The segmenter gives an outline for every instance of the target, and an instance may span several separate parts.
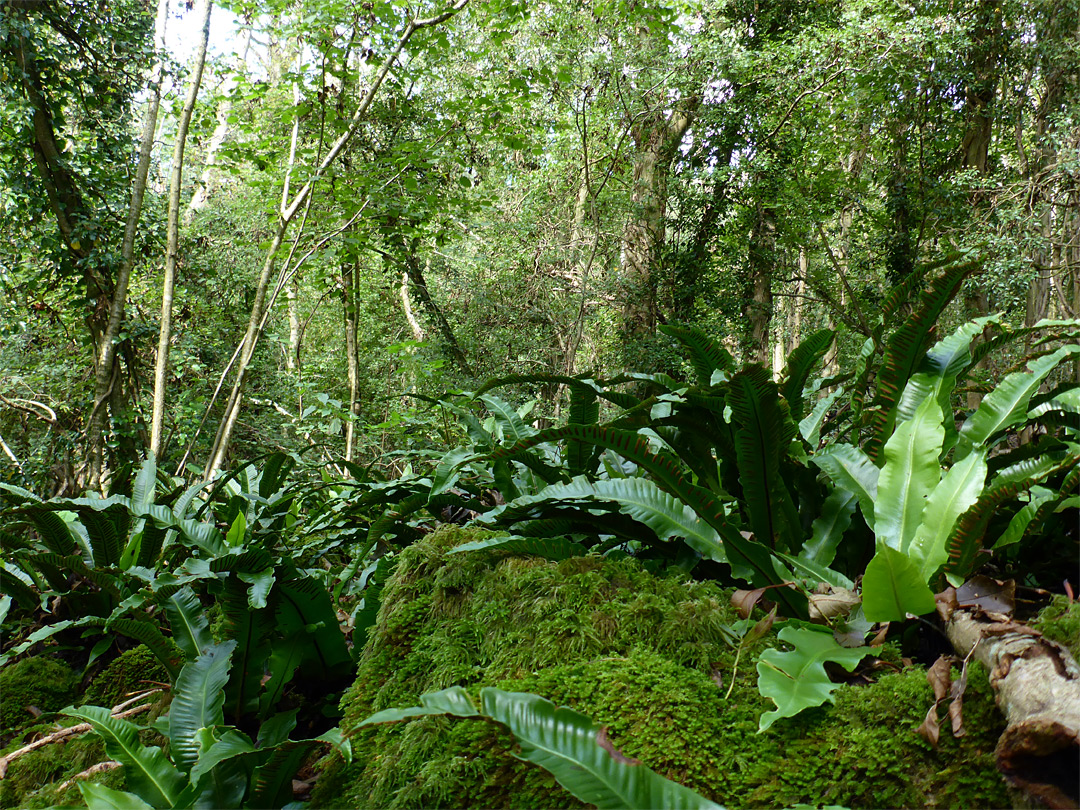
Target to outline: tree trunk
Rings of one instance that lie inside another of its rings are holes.
[[[121,257],[109,308],[109,316],[99,345],[95,372],[94,399],[86,427],[86,468],[85,483],[88,488],[97,489],[102,486],[106,470],[104,454],[105,442],[105,419],[107,411],[112,411],[114,419],[120,420],[125,401],[122,395],[117,343],[124,316],[127,290],[134,260],[134,244],[144,196],[156,129],[164,67],[163,63],[165,30],[168,14],[168,0],[159,0],[155,24],[155,48],[158,52],[158,60],[151,72],[149,102],[141,135],[140,148],[121,248]]]
[[[968,126],[960,147],[961,164],[963,168],[974,169],[984,176],[989,170],[989,150],[992,138],[992,106],[996,96],[999,77],[998,63],[1002,46],[1001,25],[1001,6],[994,0],[981,0],[976,12],[979,18],[974,34],[972,50],[970,54],[973,76],[965,88],[965,98]],[[986,289],[968,284],[964,299],[967,318],[977,318],[990,313],[990,302]],[[969,409],[978,408],[983,395],[976,391],[968,391],[966,404]],[[984,357],[978,366],[985,367],[990,357]],[[973,350],[980,339],[978,335],[972,343]],[[973,208],[980,202],[972,199]]]
[[[428,18],[411,20],[393,48],[372,78],[370,87],[351,117],[345,132],[336,140],[306,183],[280,211],[275,235],[264,261],[263,268],[256,286],[255,299],[244,338],[234,381],[210,454],[204,475],[205,480],[211,480],[224,463],[227,455],[233,430],[240,411],[241,399],[248,372],[257,342],[263,331],[267,313],[264,309],[269,280],[284,238],[295,215],[308,199],[316,182],[321,179],[356,133],[370,106],[387,75],[411,37],[418,30],[436,25],[451,18],[467,5],[468,0],[457,0],[454,4],[439,14]]]
[[[772,280],[776,257],[776,233],[775,214],[771,209],[763,208],[758,210],[750,240],[749,251],[750,291],[744,305],[744,312],[749,332],[749,360],[764,365],[768,363],[770,343],[769,327],[773,312]]]
[[[235,85],[235,80],[230,77],[223,91],[223,95],[217,106],[216,115],[217,123],[208,144],[202,172],[184,214],[184,224],[189,225],[197,212],[204,208],[210,196],[214,179],[214,171],[219,153],[228,135],[229,130],[228,119],[232,109],[231,100],[229,94]],[[251,42],[251,28],[244,28],[240,35],[243,39],[241,55],[237,60],[235,69],[239,70],[246,65],[248,52]]]
[[[200,11],[201,20],[199,45],[175,139],[170,178],[167,224],[167,238],[162,289],[162,304],[158,348],[155,364],[150,449],[155,456],[163,455],[163,423],[170,349],[172,336],[172,311],[179,240],[180,198],[182,187],[184,157],[189,126],[201,84],[206,55],[213,0],[203,0]]]
[[[622,268],[626,294],[623,310],[623,324],[627,337],[642,338],[654,335],[657,319],[656,283],[661,251],[665,240],[665,219],[668,172],[676,150],[692,121],[697,102],[692,100],[679,106],[666,116],[662,111],[655,112],[632,131],[639,154],[634,162],[631,195],[631,210],[622,239]]]
[[[354,460],[356,428],[356,421],[360,414],[357,327],[358,310],[357,295],[357,287],[359,272],[359,260],[354,257],[347,257],[342,264],[342,297],[348,386],[349,394],[349,411],[351,418],[346,427],[346,438],[345,459],[350,462]]]

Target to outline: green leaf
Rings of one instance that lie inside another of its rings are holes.
[[[1051,504],[1059,500],[1059,496],[1051,490],[1036,487],[1031,490],[1031,500],[1016,513],[1010,521],[1006,529],[994,544],[993,549],[998,549],[1018,542],[1022,539],[1031,523],[1044,505]],[[1038,494],[1035,490],[1041,490]]]
[[[900,424],[884,447],[885,463],[879,477],[874,515],[874,529],[879,542],[898,550],[905,552],[920,524],[927,497],[940,481],[941,469],[938,460],[944,437],[941,407],[935,398],[928,398],[917,409],[913,418]]]
[[[499,536],[462,544],[450,550],[447,554],[484,550],[498,550],[517,555],[533,555],[556,561],[587,555],[587,550],[584,546],[561,537],[545,538],[510,536]]]
[[[797,421],[801,420],[804,411],[803,394],[807,379],[819,364],[835,338],[835,331],[828,329],[821,329],[808,336],[793,350],[782,373],[781,392],[790,407],[791,418]]]
[[[854,492],[837,485],[822,504],[819,516],[813,521],[811,538],[805,543],[798,557],[827,567],[834,559],[837,546],[850,523],[857,503],[857,497]]]
[[[266,607],[268,595],[275,581],[275,568],[271,566],[261,571],[251,572],[238,571],[237,575],[239,579],[249,585],[248,596],[248,605],[253,610],[259,610]]]
[[[154,810],[154,808],[134,794],[116,790],[91,782],[80,780],[77,784],[89,810]]]
[[[201,603],[191,588],[186,586],[171,594],[165,601],[164,608],[169,621],[173,640],[190,660],[202,654],[213,642],[208,623],[203,611]]]
[[[481,704],[485,715],[505,725],[513,732],[521,747],[523,758],[548,770],[560,784],[578,799],[602,810],[616,808],[682,810],[720,810],[719,806],[688,789],[661,777],[646,766],[612,756],[599,742],[604,730],[584,715],[565,707],[560,707],[536,695],[512,692],[487,687],[481,690]]]
[[[273,629],[274,619],[270,609],[252,610],[249,604],[248,590],[237,577],[228,577],[218,600],[222,613],[225,636],[238,644],[232,655],[229,681],[225,689],[226,703],[224,713],[238,723],[245,714],[253,712],[259,708],[260,682],[263,676],[271,650],[268,639]]]
[[[794,716],[805,709],[834,701],[833,692],[839,685],[831,682],[824,668],[825,662],[834,662],[850,672],[870,650],[866,648],[845,648],[838,644],[829,630],[820,631],[788,626],[778,633],[779,640],[793,646],[795,650],[784,652],[771,648],[761,654],[758,664],[758,689],[761,695],[772,700],[777,706],[776,710],[763,713],[759,721],[759,733],[765,731],[779,718]]]
[[[247,522],[243,511],[239,511],[229,529],[225,539],[225,544],[230,548],[236,548],[243,545],[247,528]]]
[[[713,373],[718,370],[730,372],[734,370],[735,363],[730,353],[699,329],[695,327],[676,324],[660,325],[659,330],[679,341],[690,352],[690,360],[698,380],[698,386],[709,387]]]
[[[520,743],[523,758],[548,770],[562,786],[580,800],[600,808],[656,808],[720,810],[718,806],[693,792],[661,777],[647,767],[622,757],[614,757],[601,744],[604,731],[587,717],[567,708],[561,708],[534,694],[506,692],[488,686],[480,691],[482,711],[478,712],[465,690],[457,686],[438,692],[421,695],[421,707],[384,710],[366,719],[360,725],[396,721],[420,716],[450,714],[459,717],[486,716],[508,727]]]
[[[201,729],[223,724],[224,688],[229,679],[230,657],[237,643],[231,640],[210,647],[196,659],[183,667],[173,689],[173,699],[170,705],[168,735],[173,762],[184,772],[189,772],[198,758],[199,746],[196,734]]]
[[[1080,352],[1080,345],[1065,345],[1053,353],[1031,361],[1027,367],[1027,371],[1010,374],[985,397],[979,407],[965,422],[960,431],[961,443],[958,452],[963,455],[976,445],[982,444],[993,434],[1024,420],[1030,398],[1038,389],[1045,377],[1067,357]]]
[[[910,546],[903,551],[914,561],[919,564],[920,574],[925,583],[934,573],[948,558],[946,544],[958,517],[974,504],[983,490],[986,481],[987,465],[985,452],[976,452],[970,454],[951,468],[933,490],[927,499],[921,523]]]
[[[150,454],[143,462],[135,479],[132,486],[131,505],[132,511],[137,515],[141,515],[154,503],[155,497],[157,474],[157,468],[153,454]]]
[[[820,441],[820,430],[828,412],[844,392],[844,388],[841,386],[818,401],[815,405],[810,414],[799,422],[799,428],[800,434],[811,447],[817,447]]]
[[[784,547],[797,552],[803,540],[799,518],[781,471],[787,448],[796,431],[788,415],[781,408],[776,385],[765,368],[755,365],[736,373],[731,379],[728,400],[736,426],[735,441],[741,484],[755,539],[770,548]]]
[[[717,532],[692,509],[648,480],[641,477],[590,482],[585,476],[579,476],[567,484],[552,484],[533,496],[525,496],[495,509],[480,520],[493,523],[506,512],[526,514],[524,510],[559,503],[573,503],[591,500],[613,502],[622,513],[630,516],[652,529],[661,540],[679,536],[704,557],[726,563],[727,558],[723,544]]]
[[[482,395],[478,397],[487,407],[494,417],[501,430],[502,434],[505,439],[515,443],[529,438],[537,433],[535,429],[526,425],[513,407],[500,398],[489,395]]]
[[[160,748],[143,746],[139,740],[139,727],[125,720],[112,717],[108,709],[95,706],[64,709],[63,714],[80,719],[90,724],[104,741],[106,754],[124,766],[126,785],[143,800],[155,808],[173,808],[186,781]]]
[[[865,618],[872,622],[904,621],[908,614],[923,615],[935,611],[934,597],[921,572],[919,563],[901,552],[888,546],[879,545],[877,553],[867,566],[862,582],[862,597]]]
[[[197,783],[202,777],[224,761],[245,754],[253,753],[257,750],[249,738],[235,729],[226,728],[219,738],[215,739],[212,729],[203,729],[199,732],[200,752],[197,759],[190,772],[190,778],[193,783]]]
[[[480,714],[464,689],[459,686],[421,695],[421,706],[402,709],[387,709],[370,716],[359,724],[361,727],[386,722],[393,722],[423,716],[449,714],[459,717],[478,717]]]
[[[896,406],[909,380],[924,360],[926,348],[938,318],[959,291],[965,278],[979,267],[976,262],[948,264],[930,283],[920,297],[919,303],[904,324],[889,338],[877,377],[877,391],[874,401],[875,410],[869,431],[870,437],[862,447],[873,460],[879,457],[882,442],[892,433],[896,416]]]
[[[276,591],[276,617],[278,629],[287,636],[292,633],[306,640],[304,652],[305,667],[309,668],[315,676],[331,679],[345,675],[352,669],[352,660],[349,654],[344,635],[339,628],[337,617],[329,593],[320,582],[312,577],[301,577],[287,580],[279,579]]]
[[[837,443],[826,450],[811,457],[811,461],[825,472],[833,483],[852,492],[857,496],[862,513],[869,527],[874,529],[874,517],[880,471],[869,457],[859,449],[851,445]]]

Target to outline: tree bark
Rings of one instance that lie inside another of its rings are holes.
[[[277,257],[285,236],[296,214],[308,199],[316,182],[322,178],[354,136],[387,75],[411,37],[418,30],[439,24],[451,18],[467,5],[468,0],[457,0],[454,4],[441,13],[430,18],[410,20],[391,52],[374,75],[370,87],[351,117],[347,128],[332,146],[306,183],[279,212],[277,227],[256,286],[255,299],[245,335],[233,385],[213,444],[204,474],[205,480],[211,480],[225,462],[236,421],[239,415],[243,390],[256,345],[264,327],[266,294]]]
[[[349,392],[349,411],[351,418],[346,427],[346,438],[345,459],[350,462],[354,460],[356,428],[356,421],[359,416],[360,405],[359,400],[359,381],[357,328],[358,314],[357,287],[359,272],[359,260],[354,257],[347,257],[342,264],[342,274],[341,278],[348,388]]]
[[[769,208],[759,208],[751,235],[749,249],[750,290],[744,306],[744,313],[749,331],[749,354],[751,361],[766,365],[769,359],[770,340],[769,329],[773,311],[772,280],[776,257],[776,231],[775,212]]]
[[[162,305],[158,346],[155,364],[150,449],[156,457],[163,454],[163,422],[172,331],[172,313],[179,240],[180,197],[182,186],[184,157],[188,131],[201,84],[206,55],[213,0],[203,0],[200,11],[200,39],[184,105],[179,119],[172,160],[167,218],[167,237],[162,288]]]
[[[692,121],[699,100],[689,99],[678,105],[668,115],[656,110],[632,130],[633,137],[639,153],[634,163],[631,194],[631,209],[622,240],[622,268],[626,294],[623,310],[623,325],[628,338],[642,338],[654,335],[657,320],[656,281],[661,249],[665,240],[665,219],[667,196],[667,179],[675,152]]]
[[[104,449],[105,445],[104,426],[107,409],[112,410],[115,419],[121,416],[116,410],[117,403],[123,408],[117,352],[118,337],[124,317],[127,290],[134,261],[134,244],[144,196],[157,122],[164,67],[163,61],[165,28],[168,14],[168,0],[159,0],[155,24],[155,48],[158,52],[158,60],[153,69],[150,81],[148,106],[141,136],[140,148],[121,248],[121,259],[109,307],[109,316],[99,345],[95,373],[94,401],[86,425],[86,469],[85,482],[88,488],[97,489],[101,487],[105,470]]]
[[[1031,794],[1052,808],[1076,807],[1080,799],[1077,778],[1077,762],[1080,755],[1080,667],[1064,647],[1001,615],[987,613],[977,608],[953,609],[947,624],[947,634],[957,653],[963,657],[973,654],[987,669],[997,702],[1007,721],[1007,726],[996,747],[997,764],[1007,781]]]

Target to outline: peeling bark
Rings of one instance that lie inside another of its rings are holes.
[[[1080,668],[1067,650],[1039,633],[1000,614],[974,607],[953,609],[948,617],[947,634],[957,653],[965,657],[971,654],[987,668],[998,706],[1006,717],[1007,727],[998,742],[996,752],[998,766],[1009,783],[1025,791],[1052,808],[1077,807],[1080,802],[1080,788],[1077,778],[1080,755]]]

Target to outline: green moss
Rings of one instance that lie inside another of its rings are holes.
[[[968,735],[956,741],[945,729],[937,752],[914,733],[933,700],[923,670],[911,669],[864,687],[841,686],[835,703],[774,724],[768,733],[757,735],[758,717],[772,705],[757,694],[754,657],[770,638],[743,652],[738,673],[732,670],[734,651],[724,642],[723,627],[735,620],[727,595],[713,583],[694,583],[679,575],[653,576],[634,561],[584,557],[558,563],[490,554],[445,555],[446,548],[478,538],[477,532],[455,528],[441,530],[403,553],[397,572],[385,588],[379,618],[360,660],[357,676],[342,705],[355,752],[351,766],[330,757],[312,799],[315,807],[580,807],[546,772],[514,758],[509,734],[487,721],[427,717],[403,723],[357,728],[360,721],[381,708],[416,705],[420,694],[459,683],[473,690],[485,685],[535,693],[587,714],[601,724],[625,754],[729,807],[832,803],[855,807],[959,807],[1008,805],[1009,796],[993,765],[993,748],[1002,726],[983,676],[973,675],[964,707]]]
[[[93,680],[85,692],[81,704],[111,708],[125,701],[133,693],[153,688],[154,684],[168,683],[169,677],[165,668],[145,645],[139,645],[121,654]]]
[[[77,685],[77,676],[65,663],[46,656],[37,656],[23,659],[4,668],[0,673],[0,729],[5,736],[19,727],[35,721],[35,714],[27,707],[33,707],[41,713],[54,713],[72,703]]]
[[[83,805],[81,793],[75,784],[61,791],[57,788],[73,776],[106,759],[103,743],[98,739],[88,735],[45,746],[22,756],[11,762],[6,778],[0,782],[0,808],[44,808],[54,806]],[[123,784],[122,769],[116,769],[91,777],[92,781],[120,790]]]
[[[1080,602],[1073,601],[1062,595],[1054,596],[1052,603],[1042,610],[1032,625],[1047,637],[1064,645],[1076,659],[1080,660]]]

